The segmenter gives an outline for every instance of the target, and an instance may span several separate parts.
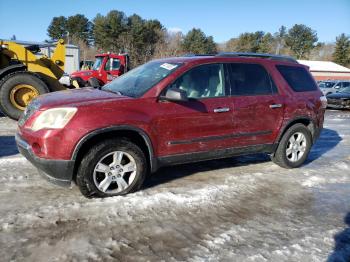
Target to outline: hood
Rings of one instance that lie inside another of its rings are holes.
[[[337,99],[338,97],[338,99],[341,98],[349,98],[350,100],[350,93],[346,92],[337,92],[339,93],[335,93],[328,95],[327,94],[327,98]]]
[[[39,96],[35,101],[40,104],[40,109],[44,109],[52,107],[77,106],[83,104],[91,102],[102,102],[114,100],[118,100],[131,99],[128,97],[120,95],[110,92],[103,91],[98,89],[90,88],[83,88],[81,89],[77,89],[69,90],[54,92]]]

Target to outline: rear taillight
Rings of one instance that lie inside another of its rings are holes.
[[[322,108],[326,109],[327,107],[327,100],[326,96],[322,95],[320,98],[320,100],[322,104]]]

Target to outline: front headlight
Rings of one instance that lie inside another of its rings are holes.
[[[75,114],[77,112],[77,108],[71,107],[67,108],[57,108],[49,109],[41,113],[34,121],[31,128],[33,131],[37,131],[44,128],[57,129],[63,128],[71,119]]]
[[[322,95],[320,98],[320,99],[322,106],[323,109],[326,109],[328,104],[328,100],[327,100],[326,96]]]

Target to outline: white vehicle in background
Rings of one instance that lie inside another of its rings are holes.
[[[328,80],[326,81],[322,81],[318,83],[319,87],[325,96],[330,95],[328,94],[336,93],[347,87],[350,87],[350,80]]]

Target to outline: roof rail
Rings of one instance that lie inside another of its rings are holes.
[[[297,60],[292,57],[288,56],[277,55],[261,53],[257,53],[241,52],[222,52],[220,53],[219,53],[215,56],[222,57],[246,57],[263,58],[273,60],[284,61],[289,62],[298,63]]]
[[[205,56],[215,56],[215,54],[199,54],[187,53],[189,54],[184,54],[183,57],[195,57],[200,56],[198,57]]]

